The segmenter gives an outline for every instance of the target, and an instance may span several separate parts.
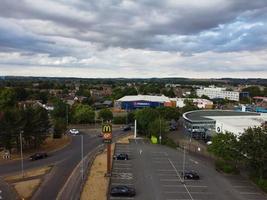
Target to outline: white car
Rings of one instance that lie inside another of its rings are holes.
[[[70,132],[69,130],[70,134],[74,135],[78,135],[79,134],[79,130],[75,129],[70,129]]]

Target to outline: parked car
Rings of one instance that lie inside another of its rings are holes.
[[[33,160],[31,161],[42,159],[47,157],[48,156],[47,153],[35,153],[34,155],[30,156],[30,160]]]
[[[184,175],[184,179],[199,180],[200,177],[199,176],[195,171],[185,171]],[[181,176],[183,176],[183,172],[181,172]]]
[[[129,186],[125,186],[121,185],[123,186],[116,186],[111,188],[110,194],[111,196],[115,196],[120,197],[120,196],[125,197],[131,197],[135,196],[136,193],[134,188],[128,187]]]
[[[131,126],[129,125],[125,126],[121,129],[124,131],[130,131],[131,130]]]
[[[114,154],[113,159],[116,160],[129,160],[128,154],[124,153],[119,153],[121,154],[115,155]]]
[[[79,134],[79,130],[75,129],[70,129],[70,132],[69,130],[70,134],[74,135],[78,135]]]

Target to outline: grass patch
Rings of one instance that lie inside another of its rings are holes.
[[[165,138],[163,138],[162,143],[162,144],[172,148],[176,148],[175,149],[180,145],[177,144],[171,139],[167,137]]]
[[[261,189],[265,192],[267,193],[267,179],[257,178],[253,177],[251,178],[254,183]]]
[[[35,190],[36,190],[39,185],[40,185],[41,181],[40,179],[35,179],[31,180],[18,182],[14,184],[14,188],[15,188],[19,195],[22,199],[30,199],[30,198]]]
[[[239,174],[239,170],[232,164],[222,160],[218,160],[215,162],[215,166],[216,170],[221,171],[228,174]]]

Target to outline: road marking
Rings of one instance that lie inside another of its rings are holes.
[[[114,162],[115,165],[118,166],[116,165],[121,166],[132,166],[132,164],[124,163],[118,163]]]
[[[174,169],[177,175],[180,179],[182,183],[183,183],[183,182],[177,170],[170,159],[168,159],[170,163]],[[185,184],[183,184],[185,188],[186,189],[189,196],[190,196],[191,200],[194,200],[187,187]]]
[[[142,153],[142,149],[140,149],[139,151],[140,157]]]
[[[111,183],[111,185],[118,186],[118,185],[122,185],[133,186],[135,184],[127,183]]]
[[[261,193],[257,192],[240,192],[240,194],[247,195],[263,195]]]
[[[184,192],[174,191],[164,191],[164,193],[169,194],[186,194],[189,192]],[[190,192],[192,194],[200,194],[211,195],[214,193],[208,192]],[[190,200],[192,200],[191,198]]]
[[[205,186],[191,185],[187,185],[188,188],[206,188],[209,186]],[[164,187],[183,187],[183,185],[161,185]]]
[[[246,186],[236,185],[238,186],[233,186],[231,187],[238,188],[255,188],[251,186]]]
[[[131,170],[133,168],[124,167],[126,168],[115,167],[112,169],[117,170]]]
[[[110,197],[110,199],[120,199],[124,200],[124,199],[128,200],[129,199],[130,200],[135,198],[131,197]]]
[[[166,181],[175,182],[179,182],[179,180],[177,179],[160,179],[160,181]]]
[[[163,169],[158,169],[155,171],[168,172],[172,172],[176,170],[170,169],[171,170]]]

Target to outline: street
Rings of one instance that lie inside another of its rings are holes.
[[[75,167],[80,162],[81,158],[81,136],[74,136],[71,144],[64,148],[51,154],[45,159],[34,161],[30,161],[25,157],[24,164],[24,169],[27,170],[44,166],[50,165],[54,165],[51,172],[45,176],[44,180],[31,199],[45,200],[50,199],[55,199]],[[96,132],[92,134],[92,132],[88,133],[84,131],[80,133],[84,135],[84,156],[85,156],[99,145],[102,144],[102,138],[98,137]],[[20,161],[15,161],[10,163],[0,165],[0,176],[2,177],[9,174],[21,171],[20,165]],[[2,190],[2,199],[11,199],[6,197],[3,193],[8,193],[4,187],[1,187],[0,190]],[[118,130],[113,132],[114,136],[116,136],[125,133],[119,130]]]

